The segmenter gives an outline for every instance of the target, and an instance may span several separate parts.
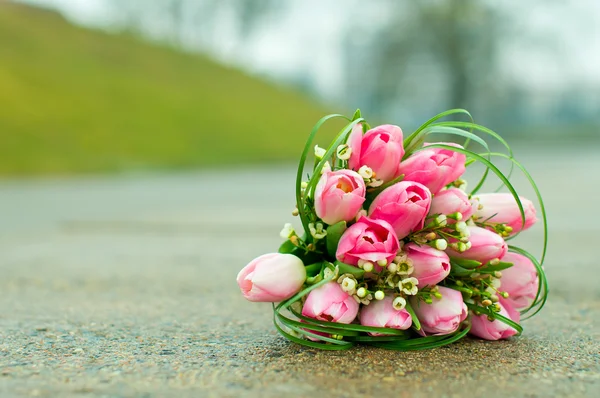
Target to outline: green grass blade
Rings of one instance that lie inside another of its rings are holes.
[[[513,328],[516,330],[518,335],[522,334],[523,327],[518,323],[497,313],[492,311],[487,308],[479,306],[475,304],[465,303],[468,308],[473,311],[477,311],[483,314],[491,316],[495,319],[500,321]]]
[[[403,145],[406,151],[404,158],[405,159],[413,153],[408,150],[411,146],[412,141],[418,138],[422,130],[423,130],[428,126],[440,119],[455,114],[465,114],[473,121],[471,114],[466,110],[457,108],[457,109],[448,110],[436,115],[427,121],[423,124],[408,137],[404,140]]]
[[[521,254],[530,259],[536,268],[538,275],[538,288],[535,299],[529,307],[521,311],[522,316],[528,313],[527,317],[523,318],[523,320],[531,318],[539,312],[544,306],[547,300],[548,292],[548,285],[545,273],[542,266],[535,257],[525,250],[509,244],[509,251]],[[528,314],[532,309],[536,310],[531,314]]]
[[[306,215],[303,200],[302,202],[301,187],[303,173],[307,158],[313,147],[313,142],[317,133],[324,123],[332,119],[339,118],[348,119],[344,116],[339,114],[330,114],[320,119],[315,125],[311,131],[307,140],[299,161],[296,178],[296,203],[298,208],[299,214],[304,230],[304,231],[308,231],[308,224],[309,222]]]
[[[511,193],[517,202],[521,216],[524,221],[525,215],[523,206],[517,193],[515,189],[506,176],[489,160],[478,154],[467,149],[460,148],[444,144],[438,143],[433,143],[426,148],[435,148],[435,147],[449,150],[465,154],[467,157],[471,157],[484,164],[488,168],[493,171],[508,189]],[[423,147],[415,152],[425,149]]]
[[[534,190],[539,203],[543,221],[544,239],[542,252],[539,263],[543,265],[545,258],[547,250],[548,233],[547,218],[544,202],[542,198],[541,194],[535,182],[530,174],[521,163],[510,157],[502,153],[491,153],[490,155],[504,158],[510,160],[514,165],[520,169],[527,179]],[[522,227],[525,223],[525,217],[523,212],[522,215]],[[518,202],[520,205],[520,200]]]

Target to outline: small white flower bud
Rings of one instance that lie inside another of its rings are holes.
[[[377,291],[376,291],[374,296],[376,300],[378,300],[379,301],[384,299],[385,295],[383,291],[379,290]]]
[[[308,182],[304,181],[302,181],[301,184],[301,189],[304,190],[308,187]]]
[[[339,159],[344,160],[348,160],[350,157],[352,153],[352,149],[346,144],[342,144],[337,147],[337,149],[336,154]]]
[[[360,175],[364,178],[362,179],[371,179],[373,176],[373,172],[371,168],[365,165],[364,165],[359,168],[358,173]]]
[[[394,309],[399,310],[401,310],[405,308],[406,306],[406,301],[403,297],[397,296],[393,301],[393,305]]]
[[[435,242],[435,248],[442,251],[447,249],[448,243],[445,239],[437,239]]]
[[[491,262],[488,262],[492,265],[498,265],[500,263],[500,259],[499,258],[495,258],[489,261]]]
[[[385,267],[387,265],[387,261],[384,257],[384,259],[381,259],[377,261],[377,264],[380,266]]]
[[[326,152],[326,149],[322,148],[317,145],[315,145],[314,149],[315,157],[320,160],[321,159],[325,156]]]
[[[367,291],[364,287],[362,287],[357,290],[356,294],[359,298],[363,298],[366,297],[368,292]]]
[[[467,230],[467,224],[464,222],[462,221],[460,221],[456,223],[456,230],[460,232]]]
[[[393,262],[387,266],[387,270],[392,273],[396,273],[398,269],[398,264],[397,264]]]
[[[294,216],[298,216],[299,215],[299,211],[298,208],[296,208],[292,211],[292,215]]]
[[[353,278],[345,277],[342,282],[341,286],[343,291],[348,292],[352,292],[354,291],[356,286],[356,282]]]
[[[446,226],[447,224],[447,216],[442,214],[439,214],[435,219],[435,224],[441,226]]]
[[[468,250],[472,247],[472,243],[469,241],[465,243],[466,250]]]
[[[326,161],[322,168],[321,172],[322,174],[328,172],[332,170],[331,166],[329,161]]]
[[[294,235],[295,235],[295,231],[291,223],[286,223],[280,233],[281,238],[286,240],[290,238]]]
[[[365,272],[372,272],[374,268],[374,267],[373,263],[369,262],[365,262],[363,265],[363,268]]]
[[[367,186],[375,188],[380,186],[383,184],[383,180],[377,179],[373,179],[368,183],[366,184]]]

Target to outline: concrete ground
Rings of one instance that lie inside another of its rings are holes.
[[[323,352],[291,344],[274,332],[269,305],[245,302],[234,280],[239,269],[255,256],[277,249],[281,225],[291,219],[294,171],[291,167],[253,168],[228,171],[0,182],[0,397],[179,397],[183,396],[252,397],[307,396],[366,397],[543,396],[600,397],[600,301],[596,205],[599,192],[600,155],[594,147],[579,150],[521,148],[516,152],[537,180],[545,197],[550,220],[550,245],[546,267],[552,292],[548,305],[539,316],[525,322],[525,334],[509,341],[491,342],[469,339],[440,349],[417,352],[396,352],[360,346],[345,352]],[[536,227],[521,237],[521,244],[538,253],[541,229]]]

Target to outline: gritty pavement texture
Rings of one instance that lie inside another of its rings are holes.
[[[600,397],[600,302],[596,205],[599,189],[600,154],[593,148],[563,153],[557,149],[519,148],[517,154],[539,183],[546,200],[550,227],[550,244],[546,267],[552,293],[546,308],[536,317],[524,322],[525,334],[509,341],[489,342],[469,338],[436,350],[403,353],[360,346],[345,352],[324,352],[291,344],[275,332],[269,305],[245,302],[234,281],[238,270],[257,255],[275,250],[280,242],[278,234],[282,224],[292,219],[294,171],[292,167],[252,168],[226,171],[0,182],[0,397],[276,397],[285,396],[380,397],[543,396]],[[540,253],[541,227],[537,226],[519,238],[521,245]],[[525,187],[523,178],[516,178],[518,187]]]

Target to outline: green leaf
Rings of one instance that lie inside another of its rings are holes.
[[[509,245],[509,250],[512,252],[518,253],[525,256],[530,259],[536,268],[538,276],[538,288],[535,299],[529,307],[521,311],[522,315],[529,314],[523,320],[530,318],[538,313],[544,306],[547,300],[548,292],[548,285],[544,269],[534,256],[525,250],[515,246]],[[527,313],[535,309],[535,311],[531,314]]]
[[[318,262],[305,266],[305,269],[307,276],[312,277],[320,273],[323,267],[323,262]]]
[[[354,120],[345,126],[338,134],[330,144],[324,156],[318,163],[314,170],[321,170],[325,164],[333,155],[339,145],[346,141],[346,139],[352,130],[354,126],[364,121],[364,119],[361,118]],[[313,196],[315,188],[320,178],[320,174],[316,171],[309,180],[305,192],[304,198],[299,201],[299,206],[305,207],[307,200]],[[300,186],[298,184],[297,188],[299,193]],[[308,222],[307,222],[305,231],[307,230]],[[301,174],[299,170],[300,180],[301,178]]]
[[[498,264],[494,265],[489,264],[482,268],[478,270],[477,271],[481,273],[492,273],[497,271],[501,271],[505,269],[507,269],[513,266],[513,263],[507,262],[499,262]]]
[[[352,120],[353,121],[358,119],[362,117],[361,114],[361,113],[360,109],[357,109],[354,114]]]
[[[451,334],[440,336],[431,336],[414,338],[402,341],[380,342],[365,342],[367,344],[382,348],[401,351],[418,350],[431,349],[441,347],[455,342],[463,338],[470,331],[470,326]]]
[[[525,176],[534,190],[540,206],[540,210],[542,215],[544,235],[544,239],[542,252],[541,257],[539,262],[540,266],[543,265],[545,259],[547,248],[548,232],[547,217],[545,209],[545,205],[540,192],[535,182],[527,170],[519,162],[512,158],[502,153],[492,153],[489,155],[495,156],[502,157],[511,161],[514,165],[518,167]],[[521,212],[522,220],[522,226],[524,226],[525,220],[525,216],[523,210]],[[521,211],[522,206],[519,198],[515,197],[518,203]],[[512,238],[518,234],[515,234]]]
[[[471,121],[473,121],[473,119],[469,112],[463,109],[450,109],[452,110],[445,111],[433,117],[427,121],[408,137],[404,140],[403,145],[406,151],[403,159],[405,159],[411,155],[413,151],[409,151],[409,148],[419,148],[419,145],[415,145],[411,146],[411,142],[418,137],[420,132],[433,123],[438,120],[450,115],[457,114],[464,114],[468,116]]]
[[[451,258],[451,263],[453,263],[463,268],[468,269],[474,269],[479,267],[483,264],[480,262],[475,260],[465,259],[455,258]]]
[[[497,313],[485,307],[480,306],[475,304],[465,303],[465,304],[470,310],[479,312],[482,314],[487,315],[506,324],[511,327],[515,329],[519,335],[522,333],[523,329],[521,325],[516,322]]]
[[[468,276],[475,271],[471,270],[462,267],[451,260],[451,275],[458,276],[458,277],[467,276]]]
[[[301,186],[305,164],[309,154],[313,148],[312,144],[317,133],[323,124],[329,120],[336,118],[342,118],[348,120],[348,118],[339,114],[330,114],[320,119],[315,125],[311,131],[307,140],[299,161],[296,178],[296,203],[298,208],[299,214],[304,230],[305,231],[309,231],[308,226],[309,220],[305,210],[304,204],[301,193]]]
[[[342,235],[347,229],[347,225],[346,221],[341,221],[337,223],[328,227],[327,226],[326,245],[328,254],[331,258],[335,258],[338,243]]]
[[[339,275],[346,274],[351,274],[354,276],[358,279],[363,277],[365,272],[365,271],[355,266],[343,263],[337,260],[334,263],[335,266],[339,267]]]
[[[287,240],[281,244],[278,250],[279,253],[288,254],[289,254],[293,253],[296,248],[297,250],[297,246],[295,246],[289,239]]]
[[[404,336],[407,332],[399,329],[377,327],[365,326],[358,324],[345,324],[323,321],[318,320],[311,318],[306,317],[301,314],[290,308],[290,310],[294,315],[300,319],[305,321],[309,325],[313,324],[318,325],[325,326],[335,330],[332,334],[338,334],[339,330],[359,332],[363,332],[380,333],[388,335],[397,336]]]
[[[407,299],[405,308],[410,315],[411,315],[413,323],[412,327],[416,330],[421,330],[421,325],[419,320],[414,310],[410,304]]]

